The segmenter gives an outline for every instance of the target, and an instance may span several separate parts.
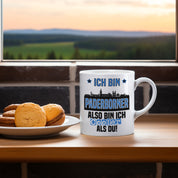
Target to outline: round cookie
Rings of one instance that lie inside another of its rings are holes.
[[[13,117],[5,117],[1,115],[0,116],[0,126],[9,127],[15,127],[15,118]]]
[[[6,106],[3,110],[4,112],[12,110],[16,110],[16,108],[21,104],[13,104]]]
[[[65,119],[65,114],[64,110],[61,105],[55,104],[46,104],[48,105],[44,105],[42,108],[45,110],[47,119],[47,124],[46,124],[47,126],[54,125],[62,125],[64,123]]]
[[[5,117],[15,117],[15,110],[11,110],[4,112],[3,115]]]
[[[32,103],[23,103],[18,106],[15,113],[15,123],[16,127],[42,127],[46,125],[46,116],[45,112],[38,104]]]

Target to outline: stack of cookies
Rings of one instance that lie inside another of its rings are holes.
[[[4,108],[4,112],[1,116],[0,114],[0,126],[11,127],[40,127],[56,125],[61,125],[64,123],[65,119],[65,114],[64,110],[61,105],[55,104],[48,104],[41,107],[37,104],[33,103],[24,103],[22,104],[11,104]]]
[[[0,126],[13,127],[15,127],[15,112],[16,108],[20,105],[18,104],[11,104],[4,108],[4,113],[3,113],[1,117],[0,115]]]

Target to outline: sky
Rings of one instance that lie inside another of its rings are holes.
[[[171,32],[175,33],[175,0],[3,0],[3,26],[4,30],[17,29],[46,29],[55,28],[70,29],[93,30],[114,30],[137,31],[148,31]]]

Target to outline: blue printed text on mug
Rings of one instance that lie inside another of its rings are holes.
[[[94,86],[100,87],[104,87],[108,86],[111,87],[116,86],[120,86],[120,78],[107,78],[109,79],[103,78],[94,78]]]

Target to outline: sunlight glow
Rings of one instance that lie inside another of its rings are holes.
[[[175,0],[107,0],[4,0],[3,4],[4,6],[4,22],[3,22],[5,30],[10,29],[36,29],[59,28],[81,29],[88,30],[123,30],[134,31],[138,30],[149,31],[175,32]]]

